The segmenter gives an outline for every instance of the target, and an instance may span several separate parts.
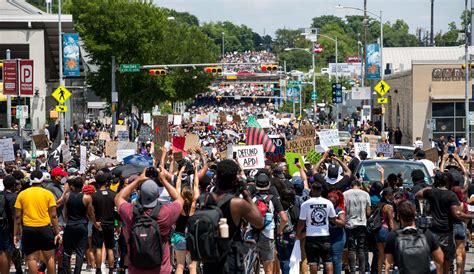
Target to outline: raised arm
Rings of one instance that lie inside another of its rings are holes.
[[[316,174],[318,173],[320,167],[325,161],[328,157],[328,152],[325,152],[319,161],[313,168],[313,173]]]
[[[130,183],[121,190],[115,197],[115,204],[117,208],[120,208],[121,204],[126,203],[132,192],[139,187],[142,183],[148,179],[145,174],[146,172],[146,168],[139,177],[135,179],[132,183]]]
[[[200,193],[199,184],[199,179],[200,181],[198,174],[197,168],[195,166],[194,171],[194,179],[193,188],[194,196],[193,194],[194,200],[196,202],[199,197]]]
[[[304,186],[304,189],[309,189],[308,178],[305,170],[302,165],[301,165],[299,161],[296,165],[299,169],[301,178],[303,182]]]
[[[172,199],[177,202],[181,204],[182,207],[184,203],[184,202],[183,198],[177,190],[177,189],[172,186],[167,178],[167,177],[163,171],[163,170],[160,166],[159,171],[159,176],[162,183],[165,188],[169,194]]]
[[[352,174],[351,170],[348,167],[345,163],[336,157],[333,157],[333,160],[337,161],[342,168],[343,168],[344,174],[345,176],[349,176],[349,178]]]
[[[186,166],[183,166],[179,172],[177,176],[176,185],[176,190],[179,192],[177,193],[181,193],[182,177],[183,173],[185,170]]]
[[[196,149],[196,153],[200,156],[203,166],[202,167],[199,171],[198,174],[199,179],[201,179],[205,176],[208,169],[207,157],[205,157],[204,153],[201,147],[200,147]]]

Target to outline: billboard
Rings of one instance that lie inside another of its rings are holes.
[[[73,33],[71,34],[64,34],[63,37],[63,71],[64,77],[76,77],[80,76],[80,53],[78,39],[78,34]]]
[[[379,44],[368,44],[366,47],[367,58],[366,61],[366,78],[369,79],[373,80],[377,80],[381,79],[381,59],[380,48]]]

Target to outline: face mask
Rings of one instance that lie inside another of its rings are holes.
[[[61,182],[60,180],[61,185],[63,185],[67,182],[67,178],[65,177],[61,178]]]

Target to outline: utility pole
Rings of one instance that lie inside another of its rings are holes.
[[[7,95],[7,122],[8,128],[12,128],[11,108],[11,95]],[[6,59],[9,60],[11,59],[11,53],[10,49],[7,49],[6,52]]]
[[[115,79],[116,75],[115,76],[116,65],[115,56],[112,56],[111,65],[111,91],[112,117],[112,136],[114,135],[115,131],[115,126],[117,122],[116,112],[118,95],[116,91],[116,83]]]
[[[58,38],[59,60],[59,84],[64,87],[63,65],[63,53],[62,34],[61,13],[61,0],[58,0]],[[57,138],[59,137],[62,143],[64,140],[64,122],[65,116],[63,112],[60,112],[59,115],[60,120],[59,135]]]
[[[431,24],[430,42],[430,46],[434,47],[434,0],[431,0]]]
[[[468,0],[465,0],[465,26],[465,106],[466,120],[465,131],[466,139],[468,147],[472,146],[471,145],[470,140],[470,125],[469,104],[469,71],[470,67],[469,60],[469,53],[468,49],[469,45],[468,38],[468,26],[467,22],[468,18],[467,19],[468,5]]]

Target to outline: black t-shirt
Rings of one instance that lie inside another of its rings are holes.
[[[106,190],[99,190],[92,195],[93,203],[95,214],[96,220],[102,224],[109,225],[114,225],[114,211],[115,203],[114,205],[115,192],[108,189]]]
[[[334,184],[331,184],[327,182],[324,183],[322,193],[322,197],[327,198],[328,193],[335,190],[339,190],[343,192],[348,189],[349,189],[351,183],[351,179],[350,176],[344,175],[343,178]]]
[[[426,199],[430,205],[431,215],[433,218],[433,225],[431,228],[433,231],[442,233],[445,232],[453,232],[453,217],[451,214],[451,206],[459,205],[459,201],[455,193],[449,190],[444,190],[436,188],[426,190],[423,194],[425,200]]]
[[[395,259],[394,265],[396,266],[398,265],[396,253],[397,252],[396,248],[396,244],[397,232],[395,231],[391,231],[388,236],[386,241],[384,250],[385,254],[392,254],[394,257],[394,261]],[[439,245],[436,239],[432,233],[428,230],[424,231],[426,238],[429,246],[430,252],[431,253],[438,249]],[[406,228],[403,231],[398,233],[417,233],[417,230],[413,228]]]
[[[354,175],[355,173],[355,172],[361,162],[361,160],[359,158],[355,157],[349,162],[348,167],[351,171]]]
[[[468,188],[468,198],[472,197],[470,196],[473,195],[474,195],[474,183],[472,182],[471,182]]]
[[[6,214],[8,218],[8,225],[7,227],[11,238],[12,237],[13,237],[14,224],[15,214],[15,210],[14,205],[16,201],[17,197],[17,194],[5,191],[1,191],[3,192],[0,192],[0,195],[5,195]]]

